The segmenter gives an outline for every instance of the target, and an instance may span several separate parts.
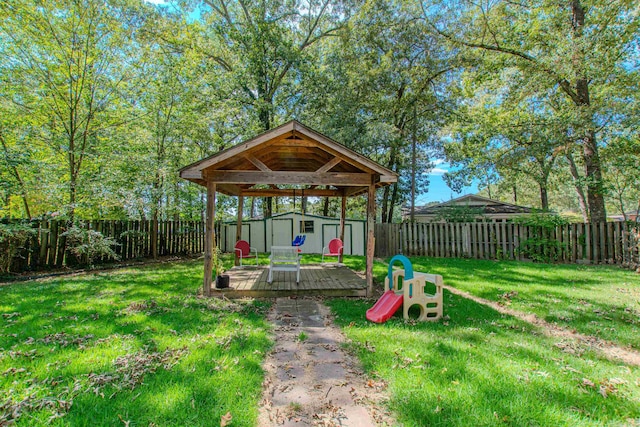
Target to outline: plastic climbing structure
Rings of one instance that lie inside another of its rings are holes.
[[[385,292],[372,308],[367,311],[366,316],[368,320],[378,323],[383,323],[391,317],[402,305],[404,319],[410,319],[409,312],[412,307],[416,307],[420,310],[416,321],[434,321],[440,319],[443,314],[442,289],[443,281],[440,275],[415,272],[409,259],[402,255],[396,255],[390,260],[388,274],[385,279]],[[402,262],[403,269],[394,269],[393,266],[396,261]],[[434,293],[428,292],[435,288]]]

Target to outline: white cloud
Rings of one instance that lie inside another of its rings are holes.
[[[149,3],[155,4],[158,5],[164,5],[166,4],[166,0],[143,0]]]
[[[437,165],[444,164],[445,164],[445,160],[443,159],[436,159],[435,161],[434,159],[432,163],[437,166]]]
[[[434,168],[430,171],[430,175],[442,175],[449,171],[448,170],[443,168],[436,168],[438,167]]]

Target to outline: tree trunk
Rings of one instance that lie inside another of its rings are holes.
[[[200,191],[200,207],[201,205],[200,214],[200,220],[203,224],[206,220],[206,207],[205,194],[207,194],[203,191]]]
[[[387,223],[387,216],[388,202],[390,191],[390,186],[385,186],[383,192],[381,210],[381,223]]]
[[[541,200],[541,209],[544,211],[549,211],[548,192],[546,185],[542,183],[539,183],[540,194]]]
[[[394,210],[398,194],[398,184],[397,182],[393,184],[393,188],[391,198],[390,200],[388,213],[387,220],[388,223],[392,223],[393,219]]]
[[[256,207],[257,199],[256,197],[252,197],[251,206],[250,218],[252,218],[252,219],[256,217]]]
[[[12,164],[11,169],[11,171],[18,183],[20,191],[20,195],[22,199],[26,215],[28,219],[31,219],[31,215],[27,195],[27,191],[26,186],[16,166]],[[8,147],[1,132],[0,134],[0,141],[2,144],[8,164],[11,164],[9,161],[10,154],[9,153]],[[9,198],[9,195],[6,196]]]
[[[417,146],[416,137],[416,124],[417,120],[416,113],[416,107],[414,103],[413,110],[413,116],[412,133],[411,144],[412,148],[411,169],[411,199],[410,216],[410,220],[412,223],[415,222],[415,212],[416,190],[416,175],[417,171],[416,162],[416,144]]]
[[[159,193],[162,185],[161,182],[161,177],[157,171],[156,174],[153,186],[153,195],[152,218],[151,243],[151,255],[155,260],[158,256],[159,251],[158,248],[158,226],[161,198]]]
[[[329,197],[325,197],[324,199],[323,208],[322,212],[323,216],[327,217],[329,213]]]
[[[150,240],[151,250],[151,254],[154,259],[157,259],[158,255],[158,216],[157,209],[154,209],[152,216],[152,226]]]
[[[76,189],[77,182],[76,177],[74,173],[72,173],[70,178],[69,187],[69,211],[68,215],[70,224],[73,224],[74,221],[77,192],[77,187]]]
[[[272,209],[273,198],[271,197],[264,197],[263,200],[263,218],[268,218],[272,216],[273,208]]]
[[[68,215],[70,223],[73,224],[74,216],[75,212],[76,194],[76,187],[75,158],[74,153],[75,147],[74,140],[73,136],[69,136],[69,152],[67,157],[68,161],[69,173],[69,184],[68,188],[69,204],[69,210]]]
[[[173,202],[174,204],[172,209],[173,211],[173,217],[174,221],[179,221],[180,219],[180,206],[181,206],[179,194],[179,184],[176,180],[176,182],[174,185],[174,193]],[[177,166],[176,169],[178,169]]]
[[[19,172],[15,166],[12,166],[13,172],[18,182],[20,189],[20,194],[23,204],[25,211],[26,216],[29,220],[32,218],[28,202],[26,186],[19,173]]]
[[[591,222],[606,222],[606,211],[605,207],[603,181],[595,133],[591,129],[588,136],[583,140],[583,154],[585,166],[585,174],[587,182],[587,197],[589,216]]]
[[[579,206],[584,222],[588,222],[588,215],[586,201],[583,189],[580,183],[581,179],[576,165],[571,152],[567,152],[566,155],[569,165],[570,172],[572,176],[573,180],[574,186],[578,200]]]
[[[588,112],[590,105],[589,77],[583,73],[587,62],[582,41],[585,19],[585,12],[580,0],[572,0],[572,14],[573,34],[576,40],[576,47],[572,59],[576,68],[575,93],[572,98],[580,113],[583,130],[582,141],[585,176],[587,180],[587,198],[589,221],[594,222],[606,222],[606,212],[604,198],[604,186],[601,169],[601,165],[598,151],[593,115]]]
[[[258,117],[265,132],[271,130],[271,112],[272,100],[267,99],[266,92],[267,94],[266,86],[258,85]],[[263,218],[270,218],[273,214],[273,201],[272,197],[263,197]],[[265,79],[263,75],[259,75],[259,81],[262,83]]]

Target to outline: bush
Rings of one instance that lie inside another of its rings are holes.
[[[98,231],[85,229],[75,226],[60,235],[66,237],[67,246],[70,252],[77,257],[79,261],[85,259],[87,264],[92,265],[95,259],[102,258],[118,260],[119,256],[115,252],[113,248],[119,244],[112,238],[106,237]]]
[[[468,223],[475,222],[476,220],[485,218],[484,212],[483,208],[468,206],[448,206],[440,208],[435,217],[435,221],[443,221],[451,223]]]
[[[549,263],[558,260],[566,246],[552,237],[555,228],[568,223],[566,219],[556,214],[547,212],[533,212],[532,214],[514,219],[514,223],[524,225],[530,227],[530,237],[521,241],[516,251],[536,262],[542,262]]]
[[[0,223],[0,273],[8,273],[10,269],[13,259],[25,245],[29,238],[30,238],[35,234],[35,230],[28,225],[17,223],[4,224]]]

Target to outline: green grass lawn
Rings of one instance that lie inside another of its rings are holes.
[[[262,361],[271,344],[264,316],[266,303],[205,299],[195,296],[202,284],[202,260],[106,271],[39,282],[29,282],[0,287],[0,424],[15,418],[18,426],[54,425],[65,426],[204,426],[219,425],[221,416],[231,412],[234,426],[253,426],[256,422],[263,378]]]
[[[264,315],[268,305],[258,301],[227,301],[197,297],[202,281],[202,260],[115,270],[0,287],[0,425],[14,418],[18,426],[56,425],[63,426],[201,426],[220,425],[220,417],[230,412],[234,426],[256,426],[263,374],[261,364],[271,344]],[[533,425],[545,426],[640,425],[640,369],[609,361],[578,344],[545,337],[538,328],[445,291],[445,319],[437,323],[410,324],[397,317],[382,325],[368,323],[363,316],[374,300],[340,299],[327,301],[337,315],[336,321],[351,340],[350,347],[373,377],[389,384],[390,407],[404,426]],[[639,275],[615,268],[448,259],[412,258],[415,270],[442,274],[447,284],[583,332],[638,349]],[[355,270],[364,271],[364,258],[347,256],[344,263]],[[381,283],[388,266],[376,261],[374,274]],[[303,262],[320,262],[320,256],[303,255]],[[231,256],[225,255],[225,264],[231,266]]]
[[[375,301],[338,299],[327,301],[336,315],[336,320],[351,341],[349,347],[362,361],[369,374],[389,384],[390,408],[404,426],[477,426],[481,425],[544,426],[640,425],[640,369],[610,361],[574,342],[545,337],[540,330],[519,320],[445,291],[444,301],[445,319],[435,323],[412,324],[397,317],[382,325],[367,322],[363,314]],[[468,260],[412,258],[415,270],[443,274],[445,283],[485,298],[510,304],[515,309],[534,312],[549,320],[626,345],[638,346],[638,298],[640,287],[637,274],[615,268],[545,265],[527,263]],[[374,271],[379,280],[386,274],[385,265],[379,262]],[[359,262],[348,258],[347,263]]]
[[[516,310],[533,313],[546,320],[582,333],[593,335],[640,351],[640,275],[632,271],[610,266],[556,265],[519,262],[413,257],[412,262],[416,270],[441,274],[446,284],[486,299],[502,303]]]

